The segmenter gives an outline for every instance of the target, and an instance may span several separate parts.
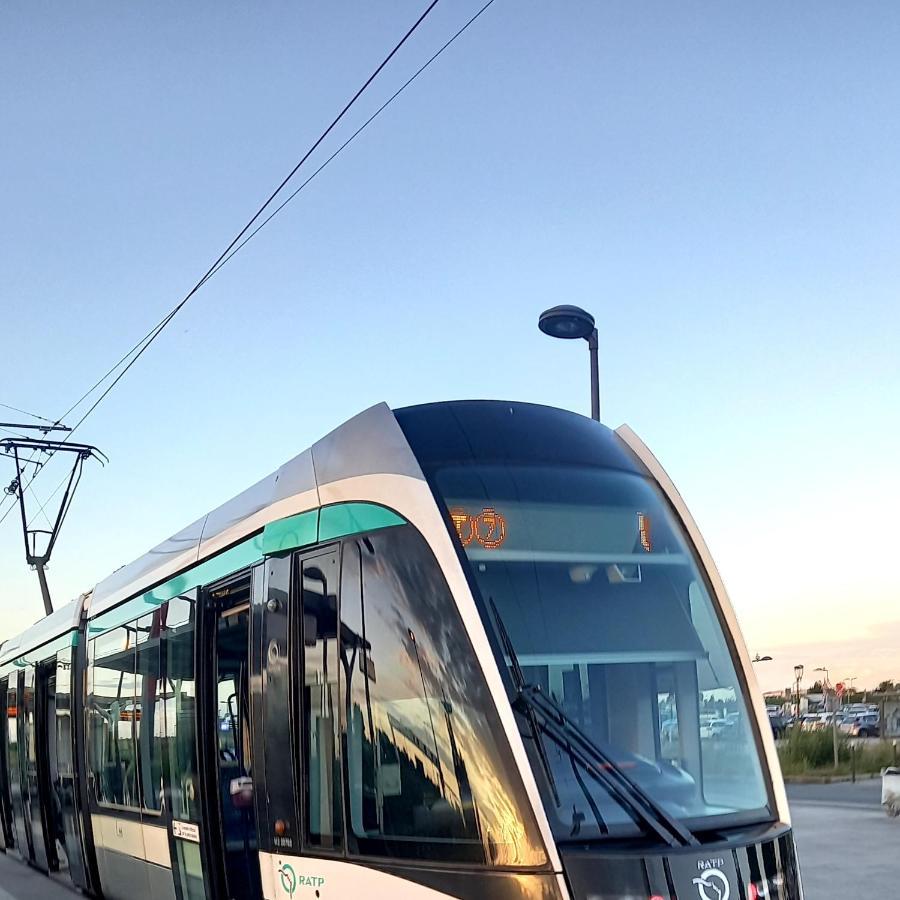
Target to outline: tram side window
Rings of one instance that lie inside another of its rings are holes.
[[[87,720],[89,768],[97,803],[135,809],[140,809],[140,787],[137,756],[134,736],[135,702],[135,628],[130,626],[116,628],[94,639],[91,645],[91,660]]]
[[[494,704],[444,576],[426,542],[412,526],[397,526],[345,543],[342,565],[341,612],[341,668],[346,711],[347,832],[351,851],[357,854],[516,866],[544,864],[544,855],[507,747],[497,744],[502,732]]]
[[[166,750],[171,791],[172,815],[176,819],[192,822],[200,822],[198,771],[195,742],[196,691],[194,661],[194,601],[185,596],[169,600],[165,623],[165,684],[164,689]],[[179,841],[178,846],[179,855],[189,854],[191,858],[181,861],[195,881],[200,878],[200,863],[197,845]]]
[[[161,608],[137,621],[135,629],[137,649],[134,725],[141,781],[143,809],[156,813],[161,810],[163,793],[162,770],[163,741],[165,733],[164,700],[160,676],[160,644],[161,624],[164,620],[165,610]]]

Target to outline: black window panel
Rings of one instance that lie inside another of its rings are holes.
[[[337,590],[337,550],[298,562],[296,570],[301,601],[299,621],[302,640],[302,713],[306,783],[304,794],[305,837],[308,845],[325,849],[340,849],[342,842],[342,809],[340,755],[340,707],[338,691],[339,660]]]
[[[646,474],[646,470],[611,430],[599,427],[591,420],[569,411],[534,404],[503,401],[478,400],[432,403],[395,410],[396,418],[426,475],[436,467],[450,463],[457,465],[469,462],[532,462],[543,465],[558,464],[599,466]]]
[[[31,860],[38,867],[46,871],[50,868],[51,855],[48,851],[43,821],[41,781],[42,775],[38,760],[38,748],[45,752],[40,740],[39,715],[37,702],[38,680],[38,670],[33,666],[28,666],[24,673],[23,716],[22,741],[20,749],[24,765],[23,798],[26,814],[26,824],[30,831],[31,847]]]
[[[342,591],[342,668],[345,678],[348,841],[356,854],[512,866],[541,866],[546,858],[517,772],[509,758],[495,706],[451,593],[438,564],[423,538],[411,525],[383,530],[346,544]]]
[[[279,851],[298,850],[300,845],[294,776],[294,754],[293,727],[296,721],[292,713],[291,670],[289,650],[290,616],[291,557],[269,559],[267,563],[266,602],[261,639],[262,667],[262,727],[264,731],[265,805],[259,802],[257,808],[260,837],[260,849]]]
[[[85,866],[82,854],[76,790],[76,768],[74,758],[75,741],[73,733],[74,723],[72,712],[72,692],[73,676],[72,669],[75,653],[71,647],[58,651],[56,662],[55,695],[56,761],[55,786],[56,801],[58,805],[59,819],[58,826],[61,832],[70,874],[75,886],[86,886]]]
[[[6,699],[7,726],[6,731],[6,757],[13,840],[15,845],[23,856],[27,856],[29,852],[22,792],[22,775],[19,740],[19,683],[21,679],[21,673],[15,673],[9,676]]]

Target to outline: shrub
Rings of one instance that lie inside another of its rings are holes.
[[[795,728],[788,731],[786,740],[780,745],[779,752],[783,770],[793,772],[834,767],[833,736],[831,729],[818,731],[804,731]],[[838,760],[849,764],[850,758],[849,744],[845,735],[838,734]]]
[[[878,773],[883,768],[893,764],[894,754],[892,746],[886,742],[856,744],[854,752],[855,758],[851,764],[851,745],[847,735],[838,734],[838,768],[834,769],[833,738],[831,729],[809,732],[792,729],[787,732],[787,738],[778,744],[778,752],[783,774],[788,775],[823,774],[849,774],[854,766],[858,774]]]

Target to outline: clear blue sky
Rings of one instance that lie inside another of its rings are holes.
[[[108,469],[89,468],[49,573],[58,601],[69,598],[266,473],[357,411],[379,400],[398,405],[455,397],[505,397],[587,409],[584,349],[543,338],[534,327],[538,311],[559,301],[583,304],[598,314],[606,421],[630,423],[654,449],[685,495],[716,554],[753,650],[777,656],[760,674],[766,687],[786,685],[794,661],[868,679],[900,675],[900,601],[892,524],[900,501],[900,362],[900,252],[900,7],[890,2],[761,4],[497,1],[474,27],[192,302],[84,427],[81,435],[111,455]],[[424,1],[359,3],[9,4],[0,12],[2,369],[0,401],[56,417],[184,293],[424,7]],[[346,122],[345,136],[481,4],[444,0]],[[14,516],[0,526],[1,636],[34,621],[41,609],[35,578],[24,565]],[[49,468],[34,486],[42,500],[61,477]]]

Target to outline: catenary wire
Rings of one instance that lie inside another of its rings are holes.
[[[282,202],[249,234],[244,237],[238,236],[195,286],[187,297],[158,323],[65,412],[63,419],[85,399],[130,357],[135,357],[73,427],[73,433],[102,401],[139,357],[196,291],[216,274],[274,218],[319,174],[383,112],[496,1],[489,0],[460,28],[398,89]],[[31,521],[39,514],[61,488],[66,479],[64,478],[51,493]],[[276,194],[272,195],[248,225],[253,223],[271,202]],[[422,19],[434,5],[433,2],[424,13]],[[0,525],[7,516],[9,512],[0,519]],[[248,226],[241,233],[246,234]],[[281,186],[288,182],[290,175]]]
[[[7,409],[26,416],[46,422],[52,425],[58,424],[60,420],[55,421],[39,415],[32,413],[11,405],[4,403],[0,403],[0,407]]]
[[[322,143],[390,61],[420,26],[440,0],[431,0],[427,7],[307,151],[217,258],[196,284],[176,306],[122,357],[84,394],[65,412],[64,419],[121,366],[127,362],[123,369],[69,431],[62,442],[67,442],[76,430],[107,396],[168,324],[205,283],[222,261],[252,227],[292,179],[300,168]],[[0,525],[11,512],[12,506],[0,519]],[[27,490],[37,473],[36,472],[22,490]],[[55,453],[51,452],[48,460]]]
[[[78,421],[79,425],[96,407],[172,319],[204,284],[223,259],[244,236],[292,179],[300,168],[322,143],[364,92],[417,29],[440,0],[431,0],[428,6],[322,133],[223,251],[185,297],[111,368],[64,414],[63,419],[75,408],[127,360],[132,357],[125,368],[82,418]]]
[[[234,241],[191,291],[189,295],[135,345],[97,384],[101,383],[127,359],[133,355],[133,358],[72,428],[73,433],[104,399],[188,300],[273,219],[324,169],[389,106],[493,4],[495,0],[488,1],[460,28],[397,90],[280,204],[251,232],[238,241]],[[95,384],[72,408],[74,408],[99,385]],[[266,209],[270,200],[260,210]]]
[[[321,172],[401,94],[493,4],[496,0],[488,0],[467,22],[444,43],[415,73],[321,164],[280,204],[249,234],[237,245],[229,253],[209,274],[206,280],[212,277],[273,219]]]

